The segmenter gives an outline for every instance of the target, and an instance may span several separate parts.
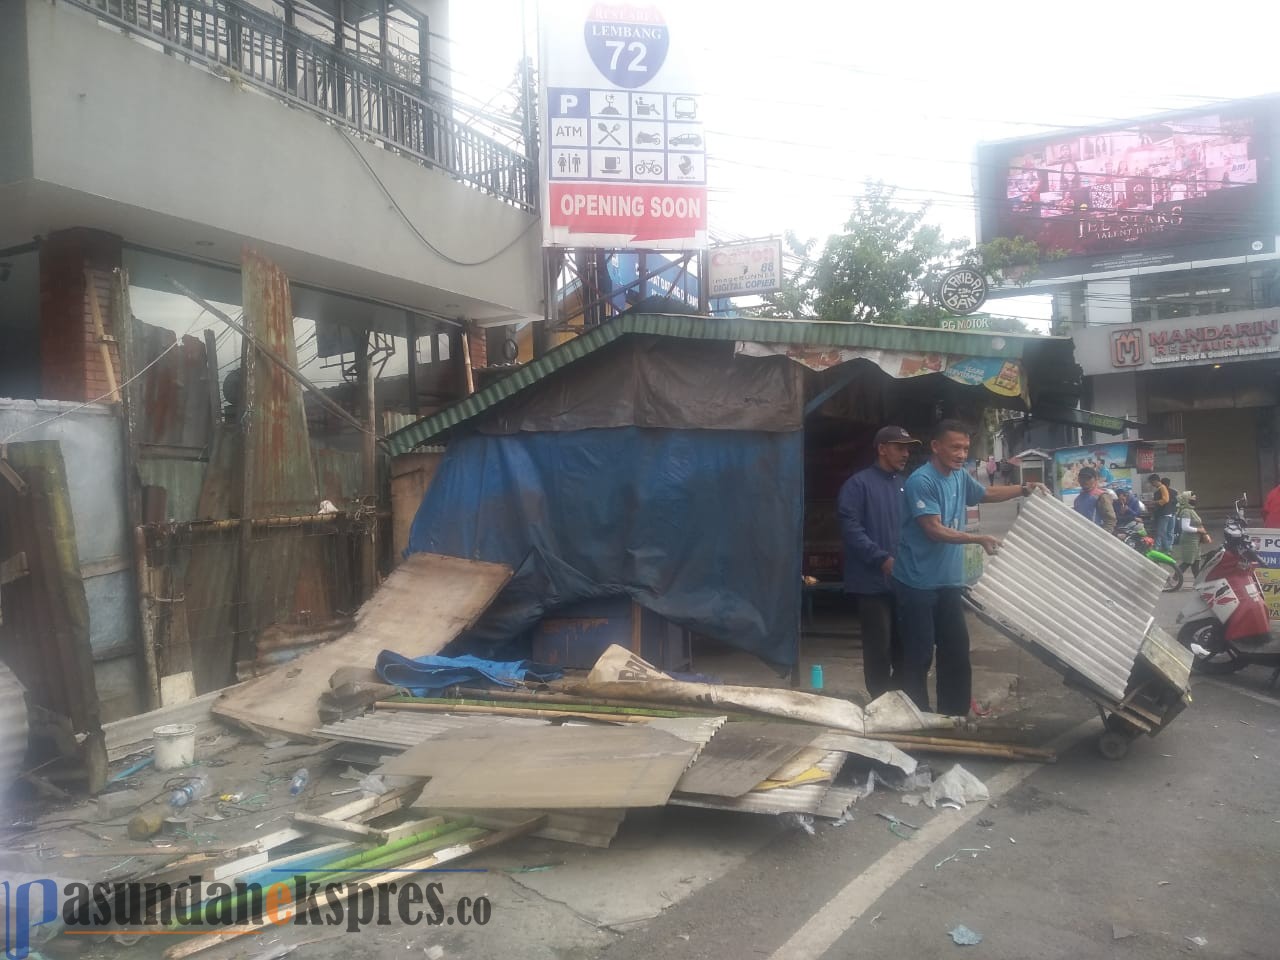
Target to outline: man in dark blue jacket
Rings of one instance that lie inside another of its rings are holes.
[[[885,426],[875,436],[877,463],[849,477],[839,492],[838,507],[844,550],[844,592],[857,596],[862,638],[865,685],[872,699],[891,689],[893,669],[900,661],[900,647],[897,642],[891,577],[901,524],[904,477],[902,473],[908,461],[911,446],[919,443],[901,427]]]

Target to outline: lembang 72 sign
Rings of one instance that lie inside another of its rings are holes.
[[[592,3],[579,0],[544,5],[540,27],[543,167],[542,188],[544,243],[549,246],[591,246],[681,250],[705,246],[707,221],[706,148],[700,97],[692,80],[693,37],[670,17],[679,7],[673,4]]]

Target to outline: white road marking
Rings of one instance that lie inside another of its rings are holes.
[[[987,803],[977,802],[968,805],[961,811],[937,816],[914,834],[910,842],[900,843],[848,883],[772,954],[769,960],[818,960],[892,886],[929,855],[944,841],[987,809]],[[997,800],[1041,768],[1041,764],[1027,762],[1004,767],[986,782],[992,800]],[[1074,727],[1053,740],[1049,747],[1060,752],[1072,746],[1089,733],[1098,731],[1099,721],[1095,717]]]

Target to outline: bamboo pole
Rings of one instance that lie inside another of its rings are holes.
[[[905,747],[948,747],[955,748],[964,747],[974,749],[996,749],[1018,754],[1026,757],[1048,761],[1056,760],[1056,752],[1048,749],[1003,742],[944,737],[934,737],[914,734],[876,733],[863,735],[865,739],[881,740]]]
[[[548,702],[544,701],[508,699],[499,700],[481,696],[456,698],[406,697],[389,698],[379,703],[387,706],[423,704],[496,707],[509,707],[515,709],[593,713],[608,715],[677,718],[688,715],[671,705],[660,708],[643,707],[632,704],[604,705]]]
[[[561,692],[553,689],[548,691],[514,690],[494,690],[458,686],[452,689],[459,697],[489,700],[506,700],[530,703],[541,702],[569,706],[611,706],[669,711],[674,710],[681,716],[726,716],[726,711],[704,708],[690,705],[592,697]],[[746,714],[739,714],[744,719],[748,718]],[[749,719],[756,719],[754,714]]]
[[[588,719],[627,723],[644,723],[653,715],[634,716],[630,715],[597,714],[572,711],[562,711],[542,709],[525,709],[513,707],[440,703],[394,702],[395,709],[401,709],[428,712],[494,715],[542,719]],[[387,706],[388,702],[382,701],[380,705]]]
[[[530,833],[540,828],[547,819],[545,813],[506,830],[491,833],[486,836],[441,849],[424,858],[407,863],[395,869],[362,878],[362,882],[374,887],[383,884],[403,881],[411,875],[469,855]],[[220,934],[195,937],[169,948],[163,955],[166,960],[179,960],[245,934],[261,933],[267,927],[263,923],[232,926]],[[308,910],[314,902],[315,897],[309,897],[294,907],[295,912]]]

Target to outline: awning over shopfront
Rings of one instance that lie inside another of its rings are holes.
[[[894,379],[915,378],[937,373],[956,384],[982,386],[1005,406],[1038,412],[1041,404],[1068,399],[1079,381],[1070,339],[1037,335],[955,331],[876,324],[744,318],[714,318],[684,315],[637,313],[618,317],[558,347],[461,402],[399,430],[387,438],[392,453],[403,453],[423,444],[437,441],[454,428],[495,408],[568,367],[580,368],[580,362],[615,341],[633,335],[665,341],[674,349],[681,340],[730,343],[736,356],[755,359],[784,355],[817,372],[855,361],[871,362]],[[660,397],[665,390],[647,391],[653,375],[633,372],[631,381],[638,389],[639,410],[647,409],[645,397]],[[575,429],[596,425],[576,422],[560,429]],[[738,410],[744,413],[750,404],[738,403]]]

